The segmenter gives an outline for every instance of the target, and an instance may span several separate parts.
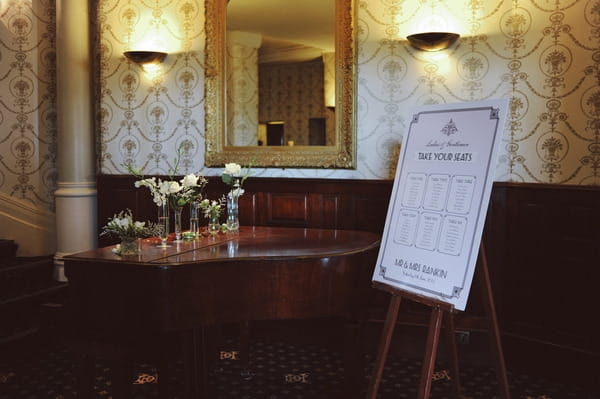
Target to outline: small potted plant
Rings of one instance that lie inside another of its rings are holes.
[[[224,197],[217,200],[203,199],[199,205],[203,212],[205,217],[209,220],[207,230],[210,235],[215,235],[221,230],[221,226],[219,220],[223,205],[225,201]]]
[[[100,235],[105,235],[118,238],[122,241],[113,250],[116,254],[121,256],[136,255],[139,253],[139,239],[151,237],[157,235],[157,226],[150,222],[146,222],[134,221],[131,210],[127,209],[116,214],[110,219],[104,227]]]

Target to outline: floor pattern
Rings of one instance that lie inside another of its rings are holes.
[[[239,348],[235,340],[228,339],[224,344],[218,361],[211,370],[209,378],[216,390],[215,399],[329,399],[332,392],[341,389],[343,368],[340,354],[323,345],[296,345],[281,341],[253,341],[250,351],[252,361],[250,371],[244,370],[238,356]],[[0,399],[71,399],[76,397],[75,370],[72,354],[65,344],[55,342],[48,345],[42,345],[23,352],[20,356],[0,358]],[[416,397],[420,371],[420,361],[397,356],[388,356],[378,397],[382,399],[411,399]],[[509,372],[510,391],[514,399],[600,399],[600,395],[588,393],[573,387],[563,385],[557,382]],[[461,381],[464,392],[463,399],[491,399],[497,396],[495,370],[482,367],[469,367],[461,364]],[[151,399],[157,397],[157,376],[152,364],[138,364],[132,384],[135,399]],[[435,372],[431,395],[432,399],[453,398],[449,372],[442,363]],[[100,361],[96,366],[95,394],[97,398],[111,399],[110,369]],[[176,362],[172,367],[171,395],[173,399],[182,398],[182,393],[177,387],[181,386],[181,362]],[[364,382],[365,390],[368,384],[368,376],[372,368],[372,359],[367,359]]]

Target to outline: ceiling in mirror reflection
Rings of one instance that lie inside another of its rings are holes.
[[[227,7],[227,30],[260,34],[262,38],[262,44],[259,50],[259,63],[282,62],[296,62],[314,59],[324,53],[335,52],[335,1],[311,0],[294,1],[284,0],[229,0]]]

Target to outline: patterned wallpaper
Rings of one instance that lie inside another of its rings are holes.
[[[258,102],[259,97],[258,80],[258,53],[257,49],[260,45],[261,39],[259,34],[246,35],[241,32],[229,32],[227,36],[226,63],[228,67],[226,88],[227,126],[227,145],[244,146],[256,146],[258,142],[259,107]]]
[[[203,106],[204,45],[203,26],[203,3],[199,0],[100,0],[99,5],[100,71],[100,169],[102,173],[116,174],[127,173],[124,165],[130,163],[143,168],[147,174],[169,174],[177,148],[182,148],[181,172],[196,171],[201,167],[204,147],[203,136],[204,115]],[[127,50],[145,50],[150,49],[166,51],[169,55],[158,71],[147,71],[124,58],[123,52]]]
[[[446,103],[505,97],[511,98],[510,113],[495,179],[505,181],[586,185],[600,185],[600,0],[500,0],[496,1],[448,0],[357,0],[358,24],[357,129],[358,163],[357,170],[263,169],[253,171],[258,176],[391,179],[412,105],[427,103]],[[132,162],[149,173],[168,173],[177,147],[183,144],[183,171],[199,171],[207,175],[220,174],[221,168],[204,169],[204,115],[203,92],[204,61],[203,0],[99,0],[99,104],[98,115],[99,167],[102,173],[126,173],[124,163]],[[3,0],[0,4],[0,193],[51,209],[55,174],[55,68],[54,64],[55,8],[54,0]],[[437,54],[419,53],[402,40],[426,14],[438,13],[460,29],[461,37],[455,47]],[[170,52],[159,73],[152,75],[123,58],[122,51],[139,49],[147,41]]]
[[[590,185],[600,183],[600,148],[598,88],[600,1],[580,1],[515,0],[511,1],[370,0],[358,2],[358,64],[357,103],[358,166],[356,170],[268,169],[255,171],[257,175],[268,176],[392,179],[400,145],[410,119],[410,109],[414,104],[460,102],[491,98],[507,97],[511,99],[510,117],[498,163],[496,180]],[[182,140],[190,143],[186,166],[191,170],[201,170],[206,176],[220,171],[203,168],[202,138],[203,112],[201,101],[202,55],[201,19],[190,19],[184,14],[171,26],[161,20],[168,35],[190,42],[189,53],[176,54],[165,66],[166,74],[162,80],[145,81],[136,66],[128,64],[120,55],[124,33],[149,25],[140,16],[147,7],[152,15],[168,10],[201,13],[200,0],[160,1],[113,0],[101,2],[102,40],[110,51],[103,54],[105,61],[102,73],[103,93],[112,93],[102,97],[103,117],[102,172],[107,173],[123,173],[122,163],[132,159],[152,173],[165,170],[174,147]],[[419,52],[411,48],[403,39],[420,19],[434,12],[461,31],[461,39],[454,48],[435,54]],[[184,66],[195,79],[195,89],[178,84],[177,71]],[[183,33],[186,21],[194,21],[187,34]],[[184,117],[183,109],[189,110],[189,117]]]
[[[360,1],[359,18],[359,120],[361,169],[366,176],[384,178],[383,170],[396,158],[402,135],[409,119],[405,110],[413,104],[462,102],[488,98],[507,97],[511,99],[509,120],[495,178],[503,181],[581,184],[599,184],[600,152],[598,122],[598,87],[600,2],[592,0],[582,1],[556,1],[524,0],[487,2],[479,1],[436,1],[414,2],[383,0],[378,2]],[[451,21],[457,21],[462,35],[458,46],[441,54],[418,53],[396,38],[410,33],[412,21],[424,6],[434,6]],[[366,156],[372,151],[379,156]]]
[[[55,96],[56,81],[55,60],[55,6],[52,0],[27,1],[19,0],[1,0],[0,5],[0,193],[32,207],[52,210],[56,176],[55,158],[56,150],[56,119]]]
[[[324,100],[324,69],[322,60],[304,62],[280,64],[264,64],[259,69],[259,93],[268,93],[268,95],[259,97],[259,118],[260,122],[275,121],[285,121],[284,130],[285,142],[292,140],[297,145],[309,145],[309,118],[321,118],[325,120],[327,115]],[[332,116],[329,122],[330,127],[334,123]],[[323,128],[323,140],[327,134]]]

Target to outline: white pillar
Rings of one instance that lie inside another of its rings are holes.
[[[63,256],[97,247],[97,210],[96,203],[97,195],[95,173],[91,84],[90,20],[89,2],[80,0],[57,0],[57,107],[58,111],[57,188],[55,192],[56,214],[57,251],[55,255],[55,279],[65,282]]]
[[[335,67],[336,69],[335,58],[335,52],[330,52],[328,53],[323,53],[322,56],[323,61],[324,81],[324,102],[326,107],[331,108],[335,108],[335,103],[336,95],[335,97],[336,84]]]
[[[262,37],[258,34],[235,31],[229,31],[227,38],[227,132],[227,145],[242,146],[257,146],[258,138],[258,49],[261,45]]]

